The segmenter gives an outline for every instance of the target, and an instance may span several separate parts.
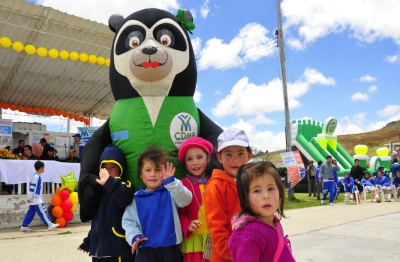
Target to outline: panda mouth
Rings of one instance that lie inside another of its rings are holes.
[[[133,61],[133,64],[136,66],[141,67],[146,69],[151,68],[157,68],[158,66],[162,66],[166,64],[168,60],[168,54],[169,53],[165,52],[166,56],[166,60],[162,63],[161,63],[157,61],[152,61],[151,59],[151,55],[149,55],[149,59],[148,62],[143,62],[139,64],[135,63],[135,61]]]

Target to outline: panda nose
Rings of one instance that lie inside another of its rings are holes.
[[[148,55],[152,55],[156,53],[157,51],[157,47],[151,46],[146,46],[148,47],[144,47],[142,50],[142,53]]]

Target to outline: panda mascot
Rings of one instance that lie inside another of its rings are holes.
[[[81,163],[81,170],[78,191],[80,203],[80,217],[83,222],[91,220],[96,214],[101,198],[101,190],[95,182],[98,177],[100,156],[107,145],[112,144],[117,146],[124,152],[127,162],[127,172],[124,171],[124,178],[132,183],[135,191],[144,185],[138,176],[137,163],[137,157],[150,145],[160,146],[170,155],[170,160],[176,168],[175,177],[182,178],[187,174],[184,165],[177,161],[177,152],[179,147],[188,137],[199,136],[215,144],[222,129],[196,108],[193,97],[196,88],[197,72],[194,54],[188,33],[194,28],[192,16],[189,11],[179,10],[177,17],[164,10],[151,8],[138,11],[125,18],[119,15],[112,15],[109,20],[109,27],[116,34],[111,49],[111,60],[109,74],[111,89],[116,102],[110,117],[93,135],[84,148]]]

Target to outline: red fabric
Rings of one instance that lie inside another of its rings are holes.
[[[188,239],[192,234],[192,232],[188,231],[188,228],[192,220],[197,220],[198,218],[199,208],[198,204],[194,195],[193,195],[191,203],[187,206],[183,208],[178,208],[178,211],[181,224],[182,232],[184,236],[184,237]],[[196,195],[198,202],[199,200],[200,205],[202,205],[202,198],[198,184],[199,183],[188,175],[185,178],[181,180],[182,184],[194,194]],[[193,190],[191,184],[189,183],[192,183],[193,187]],[[193,191],[194,188],[194,193]]]
[[[211,234],[213,244],[212,245],[212,253],[211,262],[228,262],[232,258],[228,246],[229,237],[232,235],[232,228],[231,219],[240,209],[240,207],[235,180],[223,171],[218,169],[214,169],[212,176],[207,185],[205,192],[205,208],[206,218],[208,225],[208,229]]]
[[[189,262],[209,262],[209,260],[204,259],[203,256],[203,252],[196,252],[192,253],[187,253],[183,254],[184,258],[184,260],[182,261]]]

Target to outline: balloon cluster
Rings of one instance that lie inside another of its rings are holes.
[[[29,114],[33,113],[36,114],[42,114],[62,116],[66,118],[68,117],[71,119],[75,119],[73,120],[83,122],[87,125],[90,125],[90,119],[86,118],[87,117],[72,114],[65,111],[57,110],[56,110],[52,108],[46,108],[42,107],[42,108],[36,106],[34,107],[27,106],[27,107],[21,106],[23,105],[10,104],[6,102],[2,102],[4,103],[0,103],[0,107],[4,109],[10,109],[14,111],[18,110],[20,112],[25,112]]]
[[[88,61],[92,64],[97,64],[101,66],[104,65],[108,67],[110,66],[110,58],[105,58],[100,56],[92,55],[94,54],[89,55],[85,53],[80,53],[80,54],[75,51],[69,52],[65,50],[59,51],[57,49],[53,48],[49,50],[43,47],[36,48],[36,47],[30,44],[24,45],[18,41],[12,42],[10,38],[6,37],[0,37],[0,44],[3,48],[7,48],[11,47],[16,52],[20,52],[25,51],[28,55],[32,55],[36,54],[40,57],[44,57],[48,56],[53,59],[57,59],[59,56],[63,60],[69,59],[73,61],[77,61],[79,59],[82,63],[86,63]]]
[[[48,208],[48,213],[53,223],[58,223],[60,228],[67,226],[68,222],[72,220],[74,216],[73,212],[77,209],[78,197],[78,192],[72,192],[70,193],[68,189],[61,190],[60,186],[56,190],[56,194],[52,197],[51,202]]]

